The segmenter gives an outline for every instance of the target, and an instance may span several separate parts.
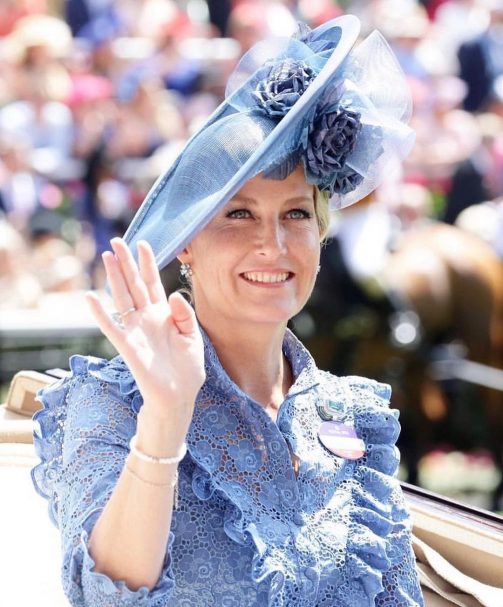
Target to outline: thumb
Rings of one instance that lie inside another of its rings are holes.
[[[190,305],[180,293],[176,292],[169,295],[168,302],[171,309],[171,313],[174,324],[182,335],[189,335],[195,332],[197,328],[197,323],[194,311]]]

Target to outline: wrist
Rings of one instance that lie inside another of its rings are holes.
[[[180,463],[185,456],[187,449],[186,443],[184,442],[178,452],[172,455],[159,457],[160,456],[154,456],[138,448],[137,443],[138,439],[136,434],[130,439],[130,452],[133,456],[142,461],[149,464],[166,465],[172,465]]]
[[[137,420],[137,425],[134,442],[135,446],[138,450],[155,458],[173,457],[180,453],[184,444],[188,428],[186,424],[178,422],[174,419],[168,420],[154,415],[143,406],[140,410]]]

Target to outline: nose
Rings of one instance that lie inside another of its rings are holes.
[[[284,253],[286,249],[286,237],[285,230],[278,218],[264,220],[257,228],[257,248],[260,255],[264,256],[273,257],[278,256]]]

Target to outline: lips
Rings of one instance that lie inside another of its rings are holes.
[[[283,283],[289,280],[294,274],[290,272],[263,272],[253,271],[251,272],[245,272],[240,275],[245,279],[250,282],[264,284]]]

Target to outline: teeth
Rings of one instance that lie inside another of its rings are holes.
[[[289,272],[277,273],[253,272],[247,272],[243,274],[245,278],[253,282],[272,283],[283,282],[287,280],[289,276]]]

